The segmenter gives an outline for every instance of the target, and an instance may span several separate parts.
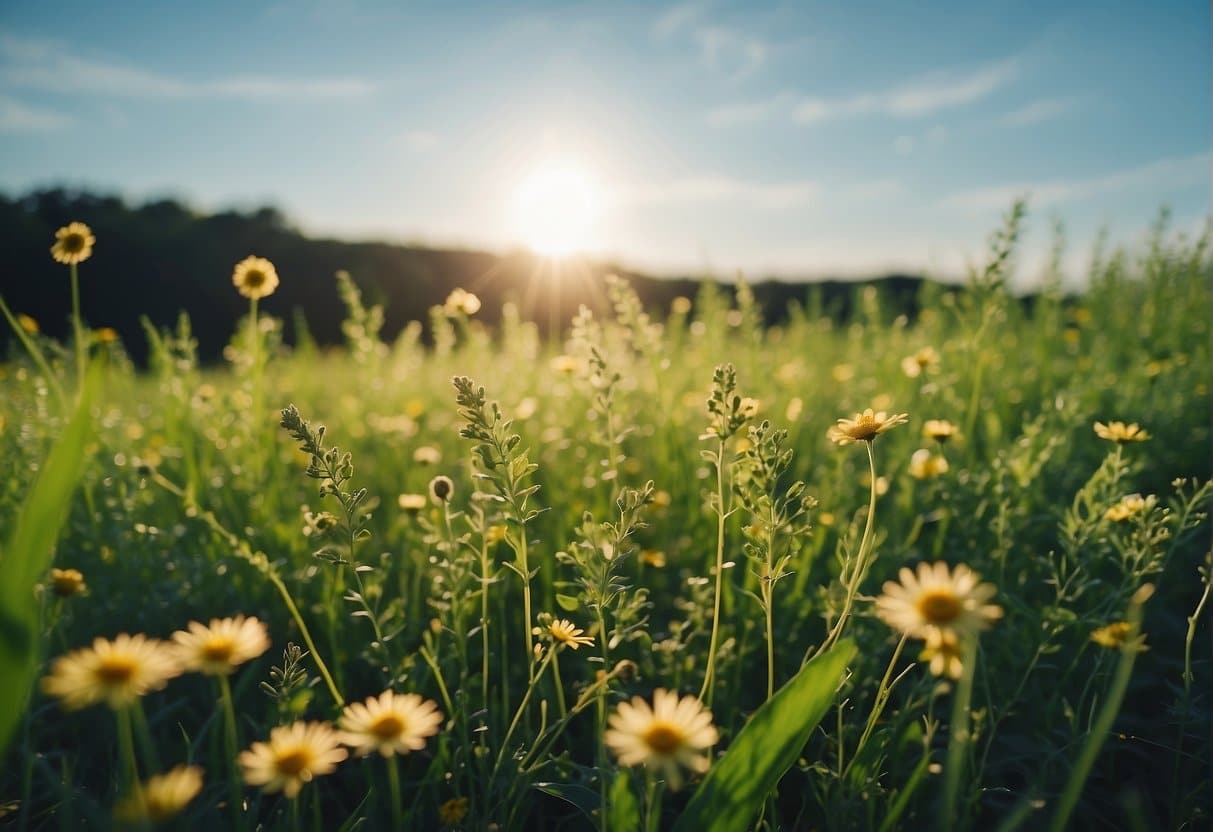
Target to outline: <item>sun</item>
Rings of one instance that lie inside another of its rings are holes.
[[[589,172],[581,166],[559,163],[546,163],[533,170],[517,189],[514,207],[515,232],[527,247],[539,254],[552,257],[562,257],[582,251],[594,244],[593,236],[602,208],[601,190]]]

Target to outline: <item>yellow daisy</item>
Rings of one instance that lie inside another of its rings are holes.
[[[948,420],[940,420],[932,419],[925,422],[922,433],[924,438],[930,439],[940,443],[944,443],[958,434],[958,428]]]
[[[164,687],[169,680],[183,671],[174,651],[165,642],[142,635],[119,634],[113,641],[97,637],[91,647],[81,648],[55,660],[50,674],[41,681],[44,692],[59,699],[66,710],[77,710],[102,701],[114,709],[130,705],[147,692]]]
[[[93,246],[96,241],[91,229],[82,222],[72,222],[56,231],[56,241],[52,246],[50,250],[54,259],[58,262],[70,265],[78,264],[86,260],[91,256]]]
[[[959,641],[955,633],[949,630],[933,630],[928,633],[924,647],[920,655],[920,660],[929,662],[930,672],[937,676],[947,676],[954,679],[959,679],[963,671],[963,666]]]
[[[202,769],[196,766],[177,766],[165,774],[154,776],[143,783],[138,791],[120,801],[114,808],[114,815],[119,820],[133,823],[162,822],[175,816],[198,795],[203,785]]]
[[[895,414],[891,416],[882,411],[875,413],[869,408],[850,419],[839,419],[836,425],[830,428],[827,435],[830,440],[840,445],[845,445],[858,441],[872,442],[876,436],[898,425],[903,424],[909,419],[907,414]]]
[[[186,668],[210,675],[226,675],[232,673],[238,665],[257,657],[266,651],[270,645],[265,626],[256,618],[239,615],[233,618],[212,619],[208,626],[196,621],[188,623],[188,629],[175,632],[172,637],[177,647],[180,660]]]
[[[340,746],[339,736],[329,723],[321,722],[300,722],[272,729],[268,742],[256,742],[238,757],[245,781],[270,793],[282,791],[289,800],[297,796],[303,785],[316,777],[332,773],[338,764],[348,758],[348,752]]]
[[[677,693],[659,689],[654,692],[652,707],[643,698],[635,697],[629,702],[621,702],[609,719],[609,727],[604,736],[605,742],[623,766],[643,765],[654,769],[666,779],[671,789],[678,789],[682,783],[682,769],[687,768],[698,773],[706,772],[710,764],[709,757],[701,752],[718,743],[719,737],[712,720],[712,715],[695,697],[687,696],[680,698]]]
[[[273,264],[266,259],[254,256],[249,256],[235,266],[232,279],[234,285],[242,296],[251,299],[258,299],[268,296],[274,292],[280,282]]]
[[[1108,508],[1104,514],[1104,519],[1114,522],[1122,522],[1151,509],[1156,504],[1156,498],[1152,495],[1144,498],[1139,494],[1131,494],[1122,497],[1120,501]]]
[[[481,301],[477,296],[461,288],[457,288],[450,293],[444,304],[444,310],[447,315],[461,314],[467,316],[475,315],[481,309]]]
[[[342,742],[352,747],[360,757],[376,751],[385,757],[421,750],[426,744],[427,738],[437,733],[444,719],[435,702],[427,700],[416,694],[397,694],[390,690],[377,697],[370,697],[362,703],[352,703],[345,708],[339,721]]]
[[[583,635],[584,630],[575,627],[572,622],[566,619],[556,619],[542,627],[533,628],[534,635],[548,634],[555,642],[566,645],[575,651],[580,645],[593,646],[594,638]]]
[[[469,800],[465,797],[459,797],[446,801],[438,806],[438,810],[439,820],[445,825],[454,825],[462,821],[467,814]]]
[[[918,350],[915,354],[905,357],[901,363],[901,367],[906,377],[916,378],[925,373],[937,371],[940,361],[940,354],[932,347],[928,346]]]
[[[918,449],[911,457],[908,471],[912,477],[922,480],[936,477],[948,471],[949,465],[945,456],[934,454],[928,449]]]
[[[50,574],[50,587],[56,596],[66,598],[82,593],[87,589],[83,575],[79,570],[70,568],[66,569],[52,568]]]
[[[1106,424],[1099,422],[1094,422],[1094,430],[1099,438],[1119,444],[1134,442],[1144,442],[1150,438],[1150,434],[1136,423],[1127,424],[1120,421],[1113,421]]]
[[[1103,647],[1111,649],[1121,649],[1132,648],[1138,652],[1142,652],[1148,649],[1145,643],[1145,636],[1140,634],[1130,642],[1130,636],[1133,631],[1132,625],[1126,621],[1117,621],[1093,631],[1090,636],[1091,640]]]
[[[419,511],[425,507],[427,503],[427,498],[424,494],[410,493],[403,493],[398,496],[398,505],[400,509],[413,512]]]
[[[980,584],[978,575],[964,565],[958,565],[952,572],[943,561],[932,564],[920,563],[916,572],[904,567],[899,572],[900,582],[888,581],[883,585],[883,593],[876,601],[876,613],[888,626],[917,638],[928,638],[933,631],[947,630],[957,635],[975,634],[1002,616],[1002,609],[996,605],[986,603],[997,591],[992,584]]]
[[[36,335],[40,330],[37,320],[30,316],[19,312],[16,317],[18,324],[25,333],[31,335]]]

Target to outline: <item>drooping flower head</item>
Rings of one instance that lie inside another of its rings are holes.
[[[181,812],[200,792],[203,784],[202,769],[196,766],[177,766],[165,774],[157,775],[142,783],[141,788],[115,805],[114,812],[116,819],[130,823],[158,823],[171,819]]]
[[[876,613],[889,626],[912,637],[926,639],[934,632],[949,631],[959,636],[973,635],[1003,616],[1000,606],[987,603],[997,591],[992,584],[981,584],[978,575],[964,565],[958,565],[951,571],[943,561],[932,564],[920,563],[916,572],[904,567],[899,571],[900,582],[888,581],[883,585],[883,593],[876,601]]]
[[[908,413],[890,415],[883,411],[875,412],[869,408],[850,419],[840,418],[835,426],[830,427],[827,435],[830,440],[840,445],[845,445],[860,441],[872,442],[876,436],[908,421]]]
[[[364,756],[376,750],[385,757],[421,750],[429,737],[437,733],[444,719],[435,702],[427,700],[416,694],[397,694],[390,690],[360,703],[352,703],[345,708],[339,721],[342,742],[352,747],[357,755]]]
[[[557,644],[563,644],[575,650],[581,645],[592,646],[594,642],[593,637],[583,635],[584,631],[574,626],[572,622],[566,619],[553,619],[542,626],[533,628],[533,634],[550,637]]]
[[[57,596],[62,598],[71,597],[82,593],[87,590],[83,574],[79,570],[72,568],[64,569],[52,568],[49,581],[52,592]]]
[[[68,265],[76,265],[86,260],[91,256],[93,247],[96,241],[91,229],[85,224],[81,222],[72,222],[56,231],[56,240],[50,250],[54,259],[58,262]]]
[[[629,702],[621,702],[609,719],[609,728],[604,736],[605,742],[623,766],[642,765],[654,769],[666,779],[671,789],[678,789],[682,783],[684,768],[700,773],[705,772],[710,764],[709,758],[702,752],[715,744],[719,738],[710,713],[694,696],[679,697],[677,693],[659,689],[654,692],[653,706],[640,697],[635,697]]]
[[[189,623],[188,630],[177,631],[172,635],[182,662],[189,670],[196,670],[209,675],[226,675],[232,673],[238,665],[257,657],[266,651],[270,644],[264,624],[256,618],[239,615],[233,618],[212,619],[208,626],[196,621]]]
[[[102,701],[115,710],[132,704],[145,693],[162,688],[168,680],[183,672],[174,650],[165,642],[142,635],[119,634],[113,641],[97,637],[91,646],[75,650],[55,660],[49,675],[42,679],[43,691],[60,700],[66,710],[77,710]]]
[[[249,256],[236,265],[233,274],[233,284],[241,295],[252,300],[263,298],[273,293],[279,284],[279,278],[273,265],[269,260],[254,256]]]
[[[255,743],[248,749],[240,753],[238,759],[246,782],[270,793],[282,791],[289,800],[295,798],[304,784],[319,776],[332,773],[338,764],[348,757],[348,752],[341,746],[337,732],[327,722],[299,722],[272,729],[268,741]]]

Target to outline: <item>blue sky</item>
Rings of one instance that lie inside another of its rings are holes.
[[[411,3],[334,0],[303,2],[8,2],[0,8],[0,189],[10,193],[49,183],[99,187],[138,199],[172,194],[205,209],[273,202],[306,231],[318,234],[504,248],[519,243],[517,193],[532,171],[553,163],[582,169],[599,205],[586,246],[639,269],[791,276],[870,273],[901,268],[955,276],[981,249],[1015,194],[1030,193],[1032,221],[1024,255],[1026,283],[1055,218],[1065,222],[1075,270],[1103,225],[1120,241],[1138,240],[1164,203],[1181,229],[1199,230],[1211,206],[1210,8],[1205,2],[643,3]]]

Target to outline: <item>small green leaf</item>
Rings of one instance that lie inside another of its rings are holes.
[[[579,600],[573,596],[557,593],[555,597],[558,605],[564,610],[570,612],[576,612],[581,606]]]
[[[715,764],[698,788],[674,827],[674,832],[729,832],[747,828],[788,769],[794,764],[813,730],[828,710],[856,648],[851,640],[844,640],[808,663],[750,718],[719,762]]]
[[[607,813],[607,828],[615,832],[631,832],[640,828],[640,813],[639,806],[630,785],[628,771],[624,768],[618,774],[611,788]]]
[[[547,782],[534,783],[535,788],[545,793],[563,800],[579,809],[592,821],[596,820],[596,816],[600,806],[600,799],[598,793],[582,785],[574,784]]]

